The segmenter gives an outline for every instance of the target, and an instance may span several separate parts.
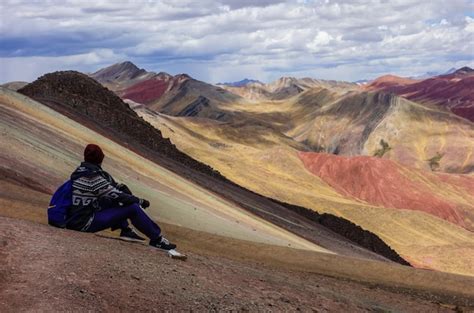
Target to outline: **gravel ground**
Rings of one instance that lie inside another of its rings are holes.
[[[0,217],[0,312],[37,311],[189,311],[292,311],[315,312],[360,312],[365,311],[384,312],[388,311],[405,312],[433,312],[468,311],[467,307],[436,301],[405,290],[393,290],[333,277],[296,271],[288,271],[253,262],[241,262],[218,256],[212,257],[189,252],[187,261],[172,260],[164,253],[144,245],[125,242],[77,232],[57,229],[40,224],[22,220]]]

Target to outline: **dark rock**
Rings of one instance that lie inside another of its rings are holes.
[[[405,260],[394,250],[375,234],[369,231],[364,229],[348,220],[337,216],[325,213],[320,214],[313,210],[303,207],[273,200],[273,201],[278,203],[305,217],[322,225],[336,233],[365,248],[400,264],[410,266],[410,264]]]
[[[136,114],[128,105],[112,92],[93,79],[84,74],[73,71],[48,73],[18,91],[23,94],[52,108],[76,120],[78,119],[77,112],[82,116],[82,123],[89,127],[95,128],[100,127],[99,131],[108,137],[118,136],[124,142],[134,141],[162,155],[169,157],[185,166],[214,177],[220,176],[220,174],[207,165],[195,160],[178,150],[167,138],[163,138],[161,131],[155,128]],[[111,129],[116,134],[111,134]]]

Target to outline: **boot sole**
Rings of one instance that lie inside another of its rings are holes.
[[[117,239],[125,241],[130,242],[145,243],[146,241],[145,239],[141,240],[143,239],[137,239],[126,237],[117,237]]]

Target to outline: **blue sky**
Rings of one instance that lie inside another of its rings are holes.
[[[208,82],[235,81],[246,77],[268,82],[283,76],[309,77],[352,81],[365,78],[373,78],[388,73],[409,76],[419,75],[429,71],[443,72],[452,67],[474,66],[474,2],[470,0],[431,1],[409,0],[362,0],[358,1],[306,0],[285,1],[279,0],[219,0],[106,1],[50,0],[39,1],[1,0],[0,5],[0,83],[17,80],[31,81],[48,72],[69,69],[91,72],[114,63],[129,60],[147,70],[168,72],[172,74],[187,73],[194,77]]]

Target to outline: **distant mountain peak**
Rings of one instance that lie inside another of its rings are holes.
[[[471,68],[467,66],[463,66],[465,67],[460,68],[453,73],[457,74],[461,74],[470,73],[474,72],[474,69]]]
[[[123,61],[125,62],[117,63],[103,69],[101,70],[116,71],[114,72],[132,71],[136,71],[140,69],[135,65],[135,64],[130,61]]]
[[[402,77],[397,75],[391,74],[386,74],[384,75],[383,75],[377,78],[378,79],[382,80],[383,79],[400,79],[404,77]]]
[[[217,83],[217,85],[222,85],[232,87],[243,87],[249,85],[247,84],[257,83],[261,84],[263,83],[258,80],[257,80],[245,78],[244,79],[236,82],[229,82],[221,83]]]
[[[116,65],[119,65],[132,66],[136,68],[138,68],[133,62],[129,61],[125,61],[121,63],[116,63]]]
[[[433,71],[429,71],[423,74],[411,77],[409,78],[416,79],[425,79],[432,78],[437,76],[448,75],[453,73],[456,72],[456,68],[453,67],[448,70],[444,72]]]
[[[372,83],[386,83],[388,82],[392,84],[403,84],[416,82],[416,79],[409,78],[407,77],[403,77],[391,74],[388,74],[381,76],[372,81]]]
[[[451,68],[447,71],[444,73],[443,72],[444,75],[454,73],[456,70],[457,69],[453,67]]]
[[[135,64],[129,61],[125,61],[123,62],[114,64],[105,68],[101,69],[90,76],[102,83],[106,82],[115,81],[121,81],[133,79],[143,74],[149,73],[146,70],[138,68]]]
[[[297,79],[296,77],[288,76],[283,76],[276,80],[277,81],[281,82],[292,81],[296,81]]]
[[[174,77],[170,74],[165,72],[160,72],[156,75],[159,77]]]
[[[190,76],[189,75],[185,73],[180,73],[182,74],[178,74],[174,76],[178,78],[184,78],[189,79],[192,77]]]
[[[361,79],[353,82],[353,83],[360,85],[365,85],[369,83],[371,81],[367,79]]]

